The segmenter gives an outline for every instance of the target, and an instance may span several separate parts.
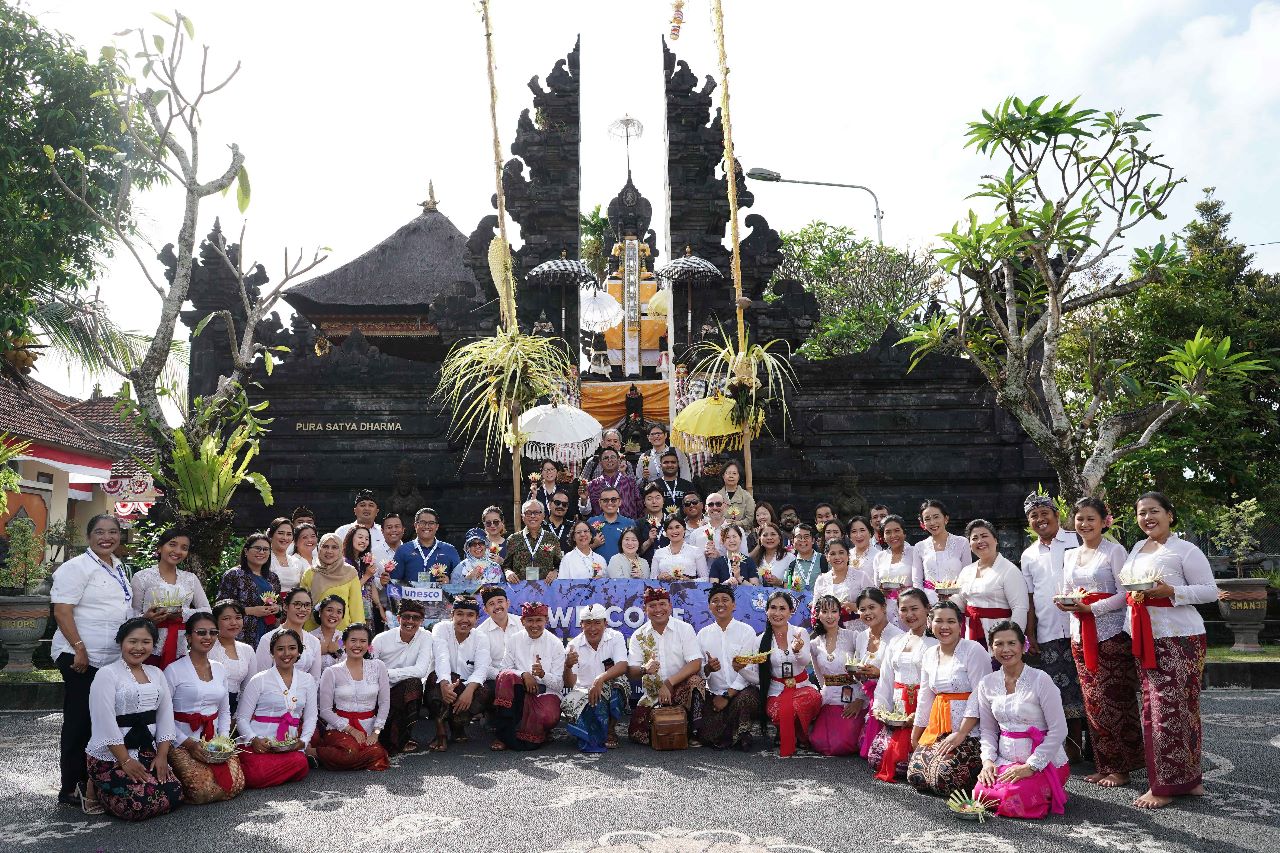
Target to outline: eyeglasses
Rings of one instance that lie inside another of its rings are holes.
[[[534,509],[530,510],[523,511],[522,515],[529,516],[538,516],[544,514],[543,510],[539,509]]]
[[[294,607],[310,609],[313,604],[309,601],[292,601],[289,606]]]
[[[263,553],[269,552],[271,550],[269,546],[250,546],[247,550],[252,552]]]
[[[496,527],[501,525],[501,519],[490,519],[482,521],[485,527]]]
[[[206,637],[215,636],[219,633],[217,629],[196,629],[190,632],[192,635],[200,637]]]
[[[433,521],[427,521],[423,520],[415,523],[415,526],[428,527],[438,527],[440,523]]]
[[[717,508],[722,507],[725,505],[721,502],[707,502],[706,506],[709,508]]]
[[[601,503],[619,503],[621,498],[617,497],[603,497],[599,499]]]
[[[567,508],[569,504],[567,501],[552,501],[551,504],[552,506],[562,508]]]

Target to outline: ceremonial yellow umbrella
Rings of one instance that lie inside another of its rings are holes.
[[[734,422],[732,415],[735,401],[717,392],[709,397],[693,401],[680,412],[672,423],[673,442],[687,452],[705,452],[718,453],[728,450],[739,450],[742,445],[742,427]]]

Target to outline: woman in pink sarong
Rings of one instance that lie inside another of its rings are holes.
[[[1023,663],[1024,633],[1015,621],[1001,620],[991,627],[987,645],[1001,668],[982,678],[978,691],[982,769],[973,792],[974,797],[997,803],[996,812],[1003,817],[1038,819],[1050,813],[1063,814],[1067,797],[1064,785],[1069,774],[1068,759],[1062,747],[1068,732],[1060,692],[1048,674]]]
[[[858,711],[857,717],[859,725],[858,754],[865,759],[882,727],[881,722],[870,713],[877,687],[886,650],[892,640],[904,632],[889,621],[886,595],[877,587],[867,587],[858,593],[855,603],[860,619],[867,628],[856,635],[854,657],[857,664],[853,672],[858,681],[857,687],[861,695],[854,696]]]
[[[811,744],[816,751],[827,756],[856,754],[858,747],[860,718],[853,698],[863,696],[854,677],[845,670],[846,661],[854,654],[856,632],[839,626],[841,615],[841,601],[833,595],[824,595],[813,603],[814,623],[810,645],[813,669],[822,686],[822,706],[810,734]]]

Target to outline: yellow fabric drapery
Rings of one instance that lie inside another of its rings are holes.
[[[657,292],[657,283],[653,278],[639,282],[639,300],[642,310],[640,325],[641,338],[640,345],[642,350],[655,350],[659,348],[660,338],[666,334],[667,326],[665,317],[651,319],[643,315],[643,308]],[[619,350],[623,348],[623,322],[605,332],[606,349]],[[620,304],[624,304],[622,281],[610,280],[607,284],[607,291],[617,299]]]
[[[613,426],[626,415],[626,396],[632,382],[621,381],[617,382],[584,382],[581,387],[581,408],[601,423],[602,427]],[[633,382],[644,399],[644,415],[646,419],[667,423],[669,419],[669,387],[667,382],[659,380]]]

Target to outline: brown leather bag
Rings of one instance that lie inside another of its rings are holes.
[[[656,707],[652,710],[650,733],[650,746],[656,750],[683,750],[688,748],[688,729],[687,712],[681,705],[672,707]]]

